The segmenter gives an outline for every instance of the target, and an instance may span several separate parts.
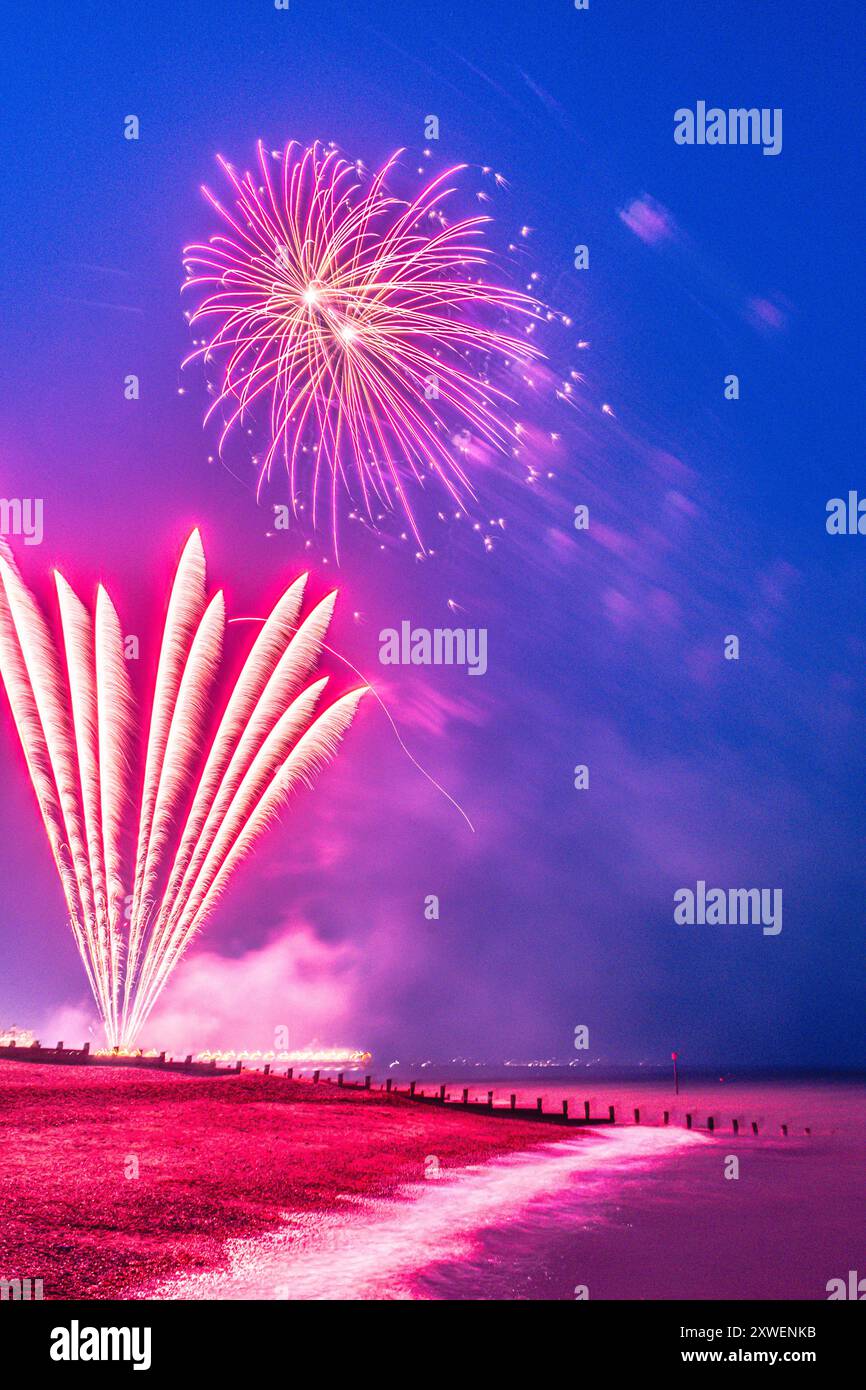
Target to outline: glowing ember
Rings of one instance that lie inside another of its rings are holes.
[[[275,1063],[331,1069],[353,1070],[367,1065],[373,1059],[370,1052],[354,1049],[339,1049],[309,1048],[295,1051],[227,1050],[205,1050],[192,1055],[193,1061],[200,1063],[220,1062]],[[91,1056],[104,1057],[155,1059],[166,1054],[153,1049],[131,1049],[121,1046],[93,1049]],[[28,1041],[18,1041],[17,1046],[27,1046],[34,1035],[26,1034]],[[0,1033],[0,1044],[14,1040]]]
[[[197,1054],[194,1060],[202,1062],[216,1061],[223,1062],[239,1061],[272,1063],[277,1062],[297,1066],[305,1065],[324,1069],[337,1068],[349,1070],[367,1065],[373,1056],[370,1052],[360,1050],[312,1048],[277,1052],[221,1050],[207,1050]]]
[[[237,867],[291,793],[334,755],[366,689],[351,690],[315,716],[327,677],[301,688],[318,661],[337,595],[331,593],[297,626],[307,575],[300,577],[280,598],[257,637],[229,697],[210,748],[204,748],[204,723],[218,675],[225,623],[223,594],[206,601],[204,552],[196,530],[184,549],[172,588],[152,701],[143,782],[137,797],[132,786],[131,755],[138,720],[127,675],[120,624],[112,602],[100,584],[92,615],[61,576],[55,573],[62,639],[59,645],[7,552],[0,548],[0,669],[67,903],[72,930],[112,1048],[130,1049],[172,972],[217,903]],[[137,807],[137,848],[132,866],[125,853],[131,807]]]
[[[7,1028],[0,1028],[0,1046],[31,1047],[37,1042],[36,1034],[29,1029],[20,1029],[13,1025]]]

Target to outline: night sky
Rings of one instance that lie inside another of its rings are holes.
[[[160,1045],[270,1046],[274,1028],[287,1025],[292,1043],[358,1043],[391,1058],[572,1058],[575,1026],[590,1027],[590,1056],[609,1062],[664,1061],[670,1054],[718,1067],[863,1065],[864,538],[826,534],[826,502],[865,485],[859,453],[862,389],[862,133],[849,118],[862,107],[854,61],[858,6],[739,0],[711,7],[596,0],[582,13],[567,0],[477,0],[429,5],[405,0],[292,0],[286,13],[264,0],[151,0],[146,6],[11,5],[2,65],[0,496],[44,498],[42,547],[11,543],[24,576],[46,597],[55,564],[83,594],[102,578],[142,646],[136,688],[149,688],[171,569],[192,525],[201,526],[214,587],[225,584],[231,615],[261,614],[295,575],[310,566],[312,595],[342,588],[331,640],[378,686],[414,756],[466,810],[475,832],[412,766],[372,701],[316,790],[299,797],[236,882],[174,980],[152,1030]],[[279,485],[257,505],[249,459],[214,464],[202,373],[179,367],[191,344],[179,291],[182,247],[215,229],[199,185],[219,186],[216,152],[248,168],[259,136],[270,147],[322,139],[375,166],[398,147],[471,166],[456,201],[474,212],[484,165],[508,177],[492,208],[496,244],[533,229],[501,273],[518,286],[536,269],[540,294],[574,320],[545,339],[551,385],[580,370],[572,409],[546,389],[520,399],[520,417],[546,474],[534,488],[508,458],[478,479],[482,507],[507,523],[491,554],[465,520],[445,526],[423,564],[409,544],[350,531],[339,564],[296,531],[269,536]],[[78,1041],[94,1013],[4,698],[0,806],[0,1019]],[[452,599],[464,624],[488,629],[488,672],[379,666],[381,628],[454,625]],[[755,926],[675,925],[673,893],[700,880],[713,886],[782,888],[785,925],[775,938]],[[673,112],[697,104],[783,108],[784,148],[677,146]],[[141,400],[124,401],[123,377],[140,376]],[[124,116],[139,115],[140,140],[123,139]],[[589,531],[572,527],[575,505],[590,506]],[[726,635],[740,637],[740,661],[723,659]],[[726,374],[740,376],[740,400],[724,399]],[[590,269],[574,270],[575,245],[589,246]],[[427,115],[439,116],[440,140],[424,142]],[[590,788],[574,790],[575,765],[589,766]],[[424,920],[428,894],[440,896],[440,920]],[[231,663],[250,635],[235,627]]]

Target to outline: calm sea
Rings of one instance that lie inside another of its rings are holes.
[[[352,1201],[334,1214],[291,1216],[270,1235],[230,1244],[226,1267],[162,1284],[159,1297],[314,1299],[827,1299],[827,1282],[855,1269],[866,1275],[863,1169],[866,1152],[866,1093],[862,1079],[796,1076],[685,1077],[676,1098],[671,1077],[640,1073],[599,1075],[591,1069],[502,1069],[495,1075],[475,1066],[465,1070],[428,1068],[398,1074],[427,1088],[447,1079],[450,1094],[484,1098],[491,1088],[498,1104],[516,1092],[519,1103],[559,1109],[566,1097],[572,1114],[583,1114],[583,1100],[590,1100],[594,1116],[614,1105],[619,1123],[478,1166],[455,1170],[409,1187],[391,1201]],[[692,1113],[695,1129],[685,1129],[685,1113]],[[712,1135],[705,1129],[709,1114],[716,1120]]]

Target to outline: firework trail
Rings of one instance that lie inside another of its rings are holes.
[[[136,796],[131,769],[137,716],[127,675],[120,621],[107,593],[100,585],[93,616],[60,574],[55,574],[61,641],[56,643],[45,617],[24,584],[7,548],[0,544],[0,670],[66,900],[71,927],[111,1046],[131,1048],[179,960],[225,891],[235,869],[298,786],[311,784],[318,770],[333,757],[367,687],[352,690],[316,714],[328,678],[304,685],[321,655],[336,596],[331,593],[298,625],[307,575],[296,580],[276,604],[247,657],[209,747],[205,747],[205,725],[219,671],[225,624],[223,594],[207,600],[204,551],[196,530],[185,545],[173,583],[153,695],[142,785]],[[127,856],[126,843],[137,834],[134,856]]]
[[[217,160],[232,186],[235,207],[228,209],[205,187],[203,193],[226,225],[206,243],[184,248],[185,288],[200,295],[188,318],[206,332],[184,364],[200,357],[221,362],[221,379],[206,418],[221,413],[220,451],[234,427],[245,424],[259,403],[268,417],[268,446],[260,461],[259,492],[278,458],[287,468],[294,516],[308,504],[315,526],[325,492],[334,547],[337,551],[339,494],[345,492],[372,522],[383,509],[401,511],[422,551],[423,543],[410,498],[411,485],[433,477],[460,506],[474,492],[461,460],[473,438],[499,451],[511,450],[519,440],[508,417],[509,396],[490,381],[493,367],[526,364],[543,356],[526,338],[542,307],[534,298],[486,279],[493,253],[484,240],[485,215],[449,222],[440,209],[463,165],[445,170],[408,201],[387,190],[402,151],[397,151],[373,177],[319,143],[307,149],[291,141],[282,154],[268,151],[258,142],[259,173],[240,176],[224,158]]]

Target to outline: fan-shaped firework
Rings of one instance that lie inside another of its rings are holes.
[[[268,416],[268,445],[260,462],[259,487],[279,457],[287,468],[294,512],[308,500],[314,523],[326,488],[335,547],[338,497],[342,488],[371,519],[383,508],[399,508],[422,545],[407,487],[432,475],[458,503],[473,491],[463,465],[467,437],[504,451],[518,442],[507,412],[509,396],[490,379],[495,366],[524,364],[542,355],[527,339],[527,320],[535,320],[540,305],[524,294],[484,278],[493,254],[484,239],[485,215],[448,222],[440,208],[462,166],[445,170],[408,201],[387,191],[400,150],[371,178],[332,149],[290,143],[279,157],[258,144],[260,174],[239,176],[226,159],[218,159],[235,192],[234,211],[228,210],[206,187],[203,191],[227,226],[205,244],[185,248],[186,288],[206,291],[189,317],[206,334],[189,358],[219,359],[223,369],[217,397],[207,413],[224,415],[220,443],[261,404]]]
[[[179,959],[223,893],[235,868],[299,782],[306,783],[333,754],[352,719],[365,689],[350,691],[315,716],[326,678],[304,686],[320,655],[336,596],[328,595],[298,626],[306,575],[290,586],[261,628],[231,693],[209,748],[205,749],[205,726],[221,659],[225,619],[223,594],[206,601],[204,552],[196,530],[184,549],[171,591],[153,696],[142,786],[134,790],[131,770],[136,717],[116,609],[101,585],[92,615],[60,575],[55,574],[62,640],[59,644],[9,555],[0,546],[0,669],[66,899],[73,933],[112,1046],[131,1047]]]

